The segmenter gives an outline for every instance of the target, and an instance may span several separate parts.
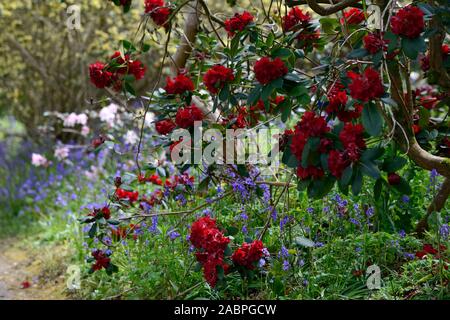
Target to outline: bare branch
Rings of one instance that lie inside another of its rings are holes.
[[[354,5],[361,0],[345,0],[337,2],[337,3],[327,7],[326,8],[320,5],[319,5],[317,0],[306,0],[306,2],[313,11],[322,16],[327,16]]]

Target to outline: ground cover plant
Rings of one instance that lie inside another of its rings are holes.
[[[1,230],[5,238],[24,233],[36,240],[37,248],[44,243],[64,246],[69,249],[64,267],[76,267],[79,284],[64,291],[70,297],[89,299],[449,299],[450,182],[449,91],[450,86],[449,9],[445,1],[381,1],[374,4],[364,0],[323,1],[222,1],[213,4],[206,1],[116,0],[88,8],[93,12],[107,10],[124,21],[122,34],[83,67],[90,94],[77,107],[42,110],[40,125],[27,125],[27,117],[5,107],[1,136]],[[70,1],[61,1],[62,10],[71,5]],[[26,64],[30,59],[20,47]]]

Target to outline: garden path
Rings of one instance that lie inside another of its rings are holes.
[[[45,261],[42,259],[40,254],[29,249],[24,244],[20,245],[16,244],[14,239],[0,239],[0,300],[58,300],[65,299],[63,277],[59,276],[55,277],[46,271]],[[26,281],[31,285],[27,288],[22,288]]]

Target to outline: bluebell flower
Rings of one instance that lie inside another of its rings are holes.
[[[281,268],[285,271],[288,271],[290,268],[290,264],[288,260],[284,260],[283,263],[283,267]]]
[[[446,240],[449,238],[450,232],[450,226],[448,224],[444,224],[440,227],[439,232],[440,234],[443,239]]]
[[[403,229],[398,232],[398,233],[401,238],[405,238],[406,234],[406,233]]]

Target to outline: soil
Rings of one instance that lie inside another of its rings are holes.
[[[36,249],[32,249],[30,245],[15,239],[0,239],[0,300],[60,300],[67,299],[65,288],[64,274],[62,265],[58,265],[52,262],[54,258],[53,254],[48,253],[54,251],[44,247]]]

